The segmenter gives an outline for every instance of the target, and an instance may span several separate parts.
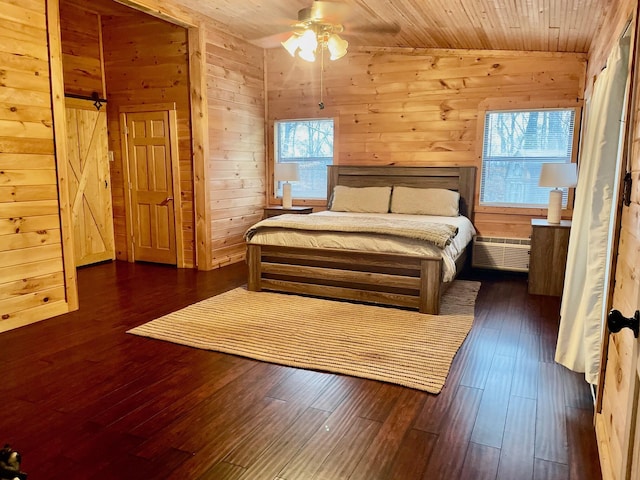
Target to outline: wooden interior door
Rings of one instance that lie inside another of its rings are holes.
[[[115,259],[114,234],[108,148],[106,109],[97,110],[92,101],[68,98],[66,104],[67,140],[70,203],[72,207],[72,221],[74,236],[75,265],[79,266]]]
[[[626,419],[621,428],[622,437],[619,462],[613,462],[610,476],[614,479],[625,480],[635,480],[640,479],[640,418],[639,413],[640,403],[640,292],[639,290],[635,304],[635,313],[627,319],[619,310],[613,310],[608,316],[608,330],[614,334],[631,336],[632,331],[635,337],[631,345],[630,357],[631,372],[627,397],[627,401],[618,406],[617,414]]]
[[[633,387],[634,396],[631,404],[633,412],[632,416],[635,423],[632,427],[629,446],[632,450],[631,457],[631,466],[629,479],[640,479],[640,419],[638,413],[640,410],[640,342],[636,340],[635,357],[634,362],[635,366],[634,371],[634,389]],[[640,310],[640,305],[637,306]]]
[[[613,245],[611,278],[616,279],[608,284],[606,309],[619,314],[609,314],[603,331],[600,374],[595,408],[596,412],[595,419],[599,453],[603,478],[615,480],[640,479],[640,419],[638,415],[640,404],[640,344],[638,338],[640,299],[640,189],[637,180],[640,169],[640,85],[638,73],[640,54],[638,47],[638,11],[634,7],[634,18],[621,38],[630,37],[630,86],[627,100],[629,105],[624,128],[624,148],[623,161],[633,183],[625,185],[626,181],[620,180],[618,207],[614,223],[616,227],[612,241]],[[623,315],[627,316],[625,322],[621,320]],[[628,325],[634,329],[622,328]]]
[[[128,175],[132,254],[133,260],[170,264],[177,264],[175,200],[173,165],[177,163],[173,134],[175,127],[170,121],[172,117],[168,111],[133,112],[124,114],[125,132],[128,163],[127,171]]]

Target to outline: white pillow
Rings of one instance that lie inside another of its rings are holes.
[[[393,190],[391,201],[391,213],[414,214],[442,216],[459,216],[459,193],[448,189],[426,188],[425,189],[399,186],[395,186]]]
[[[388,213],[392,187],[351,187],[339,185],[334,187],[330,211],[369,213]]]

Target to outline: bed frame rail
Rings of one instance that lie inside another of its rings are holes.
[[[317,249],[249,244],[247,254],[249,269],[248,289],[252,291],[271,290],[275,291],[412,308],[417,309],[422,313],[438,314],[442,289],[442,259],[436,258],[377,253],[345,251],[328,249]]]

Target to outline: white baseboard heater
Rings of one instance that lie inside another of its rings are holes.
[[[492,269],[522,272],[527,272],[529,268],[530,246],[530,239],[512,238],[482,237],[476,237],[474,242],[472,256],[472,267]]]

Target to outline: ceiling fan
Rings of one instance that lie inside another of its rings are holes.
[[[304,60],[311,62],[315,61],[317,52],[322,53],[327,49],[330,60],[336,60],[347,54],[348,42],[340,36],[361,32],[390,33],[398,33],[400,29],[397,25],[382,24],[369,26],[365,28],[350,24],[351,8],[348,4],[337,2],[316,0],[309,6],[298,11],[297,20],[291,22],[289,31],[254,40],[253,43],[264,48],[273,48],[281,45],[293,56],[297,55]]]

